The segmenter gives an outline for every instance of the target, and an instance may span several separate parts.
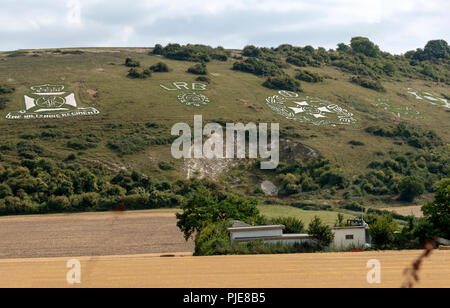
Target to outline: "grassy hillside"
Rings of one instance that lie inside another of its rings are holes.
[[[432,183],[449,175],[450,110],[442,103],[450,96],[448,55],[429,57],[412,52],[404,56],[394,56],[378,51],[377,55],[367,56],[357,50],[357,43],[348,50],[340,45],[340,51],[311,50],[286,46],[275,49],[247,48],[243,51],[215,49],[186,50],[179,46],[153,49],[148,48],[93,48],[70,50],[30,50],[0,54],[0,86],[15,89],[1,94],[4,103],[0,104],[1,156],[3,172],[2,183],[15,176],[12,172],[25,161],[36,161],[43,158],[56,162],[62,170],[72,167],[91,169],[98,178],[96,192],[102,195],[105,186],[100,174],[109,180],[122,170],[137,171],[160,183],[186,179],[189,167],[187,162],[173,159],[170,153],[170,129],[174,123],[181,122],[192,124],[194,115],[201,114],[205,122],[279,123],[282,133],[283,163],[277,171],[260,171],[252,162],[242,161],[230,169],[214,170],[214,180],[223,188],[249,195],[261,194],[260,185],[263,180],[272,180],[284,195],[295,200],[320,200],[333,206],[340,206],[354,202],[367,207],[383,207],[410,203],[397,201],[400,193],[399,184],[405,176],[412,176],[424,184],[424,192],[432,193]],[[348,125],[316,125],[288,119],[274,112],[266,102],[267,97],[278,95],[278,89],[271,89],[261,85],[270,77],[283,76],[297,82],[302,92],[297,91],[301,98],[312,97],[337,105],[353,114],[355,121]],[[80,107],[92,107],[100,111],[98,115],[57,119],[10,120],[5,118],[8,113],[24,110],[24,95],[31,95],[30,87],[44,84],[64,85],[67,94],[74,93]],[[130,68],[124,65],[127,58],[139,62],[138,73],[161,61],[168,65],[170,72],[154,72],[147,78],[131,78],[127,76]],[[209,98],[209,104],[200,107],[188,106],[180,102],[178,96],[183,92],[197,92]],[[295,159],[306,160],[303,145],[313,150],[315,159],[330,162],[325,166],[294,167]],[[200,83],[208,85],[206,91],[168,91],[162,87],[174,88],[173,82]],[[200,76],[188,73],[188,69],[202,60],[206,63],[208,83],[195,80]],[[13,196],[36,201],[35,192],[19,186],[1,198]],[[242,71],[243,63],[249,59],[255,59],[264,67],[263,74]],[[335,171],[342,179],[335,183],[324,181],[325,173]],[[314,185],[309,189],[302,177],[307,171]],[[429,194],[413,201],[419,204],[431,199]],[[378,133],[374,127],[396,132],[391,134]],[[397,134],[400,122],[407,128]],[[357,85],[355,75],[366,81]],[[48,197],[59,195],[54,190],[48,192]],[[381,85],[379,89],[366,88],[376,84]],[[39,198],[40,202],[46,203],[46,198]],[[320,175],[313,173],[321,168]],[[40,176],[35,170],[34,179]]]

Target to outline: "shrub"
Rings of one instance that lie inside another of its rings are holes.
[[[47,203],[45,209],[48,212],[62,212],[66,211],[70,208],[71,204],[69,200],[66,196],[58,196],[56,197],[52,197]]]
[[[8,85],[0,84],[0,95],[7,94],[12,94],[15,90],[15,88]]]
[[[196,78],[196,81],[202,82],[209,83],[211,82],[210,78],[204,76],[200,76]]]
[[[386,90],[381,83],[377,80],[372,80],[358,76],[353,76],[350,81],[361,86],[365,88],[372,89],[379,92],[386,92]]]
[[[289,76],[284,75],[282,76],[269,77],[263,84],[263,86],[268,88],[271,89],[280,90],[284,90],[296,92],[301,92],[302,90],[299,83],[295,80],[293,79]]]
[[[157,64],[153,65],[150,67],[150,71],[157,72],[169,72],[169,68],[168,65],[162,62],[158,62]]]
[[[349,141],[349,144],[355,146],[364,146],[365,144],[363,142],[354,140]]]
[[[207,75],[208,73],[207,68],[205,63],[200,63],[188,68],[187,72],[192,74],[203,75]]]
[[[1,97],[0,98],[0,110],[1,110],[5,109],[7,104],[10,100],[9,98]]]
[[[372,238],[372,242],[376,245],[377,248],[382,249],[387,249],[391,248],[395,238],[394,234],[397,229],[397,225],[393,220],[391,216],[383,215],[385,216],[377,216],[374,221],[370,225],[370,229],[369,231]]]
[[[158,165],[161,170],[166,170],[164,171],[171,170],[175,170],[175,166],[173,162],[165,161],[160,161]]]
[[[321,219],[317,216],[315,216],[313,220],[310,223],[308,229],[308,234],[314,237],[315,241],[316,239],[319,246],[319,247],[324,248],[328,247],[333,241],[334,239],[334,235],[330,227],[323,223]]]
[[[164,50],[162,45],[158,44],[156,44],[152,52],[152,54],[161,55],[162,55]]]
[[[289,56],[288,58],[287,56],[286,62],[294,65],[300,67],[306,67],[307,65],[308,64],[304,61],[296,57]]]
[[[254,74],[260,76],[278,76],[283,74],[282,70],[277,66],[273,63],[262,60],[258,58],[249,58],[245,60],[240,62],[235,62],[233,65],[233,70],[237,70],[245,72]]]
[[[305,228],[304,224],[299,218],[293,217],[277,217],[279,218],[274,218],[270,220],[270,223],[276,225],[283,225],[285,226],[284,233],[289,234],[299,233],[303,233],[305,232]]]
[[[133,68],[138,67],[140,66],[140,62],[136,60],[134,60],[131,58],[127,58],[125,61],[125,66]]]
[[[399,184],[400,198],[400,200],[411,202],[418,196],[422,195],[423,194],[425,189],[423,183],[415,177],[407,176],[402,179]]]
[[[312,83],[323,82],[323,78],[324,79],[321,75],[305,70],[301,70],[303,71],[299,71],[299,72],[295,77],[296,79]]]
[[[145,79],[151,76],[151,72],[150,70],[146,70],[140,71],[134,68],[131,68],[128,72],[127,78],[128,77],[134,79]]]
[[[230,237],[227,228],[231,226],[231,222],[221,222],[223,223],[209,224],[202,229],[196,236],[195,241],[195,251],[194,255],[199,256],[204,256],[221,254],[231,248]]]

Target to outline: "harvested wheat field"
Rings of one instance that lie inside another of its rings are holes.
[[[181,257],[163,258],[152,255],[104,257],[87,257],[79,258],[81,265],[81,283],[77,287],[152,287],[225,288],[239,287],[254,288],[335,287],[400,287],[404,281],[403,271],[409,265],[423,252],[420,251],[392,251],[388,252],[340,253],[318,254],[277,255],[195,257],[189,256]],[[46,259],[0,260],[0,287],[71,287],[66,281],[67,267],[66,269],[67,258]],[[432,255],[425,260],[419,274],[421,281],[415,287],[450,287],[450,251],[433,251]],[[369,284],[366,279],[369,269],[365,267],[370,259],[378,259],[381,264],[381,284]]]
[[[170,253],[182,251],[193,251],[193,241],[187,243],[176,225],[175,210],[157,210],[152,211],[93,213],[7,217],[0,217],[0,259],[25,258],[44,258],[51,257],[84,256],[127,255],[157,253]]]

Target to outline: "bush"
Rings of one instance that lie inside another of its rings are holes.
[[[277,225],[283,225],[285,226],[284,233],[288,234],[303,233],[305,232],[305,228],[304,224],[299,218],[293,217],[277,217],[279,218],[274,218],[270,220],[270,224]]]
[[[391,216],[385,215],[383,216],[377,216],[374,221],[370,224],[370,234],[372,238],[372,242],[375,244],[378,249],[391,249],[395,238],[394,235],[395,231],[397,231],[397,225],[393,220]]]
[[[323,223],[321,219],[317,216],[315,216],[313,220],[310,223],[308,229],[308,234],[314,237],[314,239],[318,241],[317,242],[320,248],[325,248],[329,246],[333,241],[334,239],[334,235],[330,227]]]
[[[128,77],[134,79],[147,79],[145,78],[151,77],[151,72],[150,70],[146,70],[140,71],[134,68],[131,68],[128,72],[127,78]]]
[[[1,97],[0,98],[0,110],[2,110],[6,108],[7,104],[10,100],[9,98]]]
[[[211,82],[210,78],[204,76],[200,76],[196,78],[196,81],[202,82],[209,83]]]
[[[299,72],[295,77],[296,79],[312,83],[323,82],[324,78],[320,75],[306,70],[301,70],[303,71],[299,71]]]
[[[66,211],[70,208],[71,204],[69,200],[66,196],[58,196],[56,197],[52,197],[47,203],[45,209],[48,212],[62,212]]]
[[[7,94],[12,94],[15,90],[15,88],[8,85],[0,84],[0,95]]]
[[[296,57],[289,56],[288,58],[287,56],[286,62],[294,65],[300,67],[306,67],[307,65],[308,64],[304,61]]]
[[[372,89],[379,92],[386,92],[386,90],[381,83],[377,80],[372,80],[358,76],[353,76],[350,81],[361,86],[365,88]]]
[[[256,58],[249,58],[245,60],[240,62],[235,62],[233,65],[233,70],[237,70],[245,72],[254,74],[258,76],[278,76],[283,74],[279,67],[272,63]]]
[[[269,77],[263,84],[264,87],[271,89],[280,90],[284,90],[296,92],[301,92],[302,90],[299,83],[295,80],[293,79],[289,76],[284,75],[282,76]]]
[[[423,194],[425,189],[423,183],[415,177],[407,176],[402,179],[399,184],[400,198],[400,200],[411,202],[418,196],[422,195]]]
[[[150,68],[149,67],[150,71],[157,72],[169,72],[169,68],[168,65],[162,62],[158,62],[157,64],[153,65]]]
[[[348,144],[355,146],[362,146],[366,145],[364,143],[360,141],[353,140],[348,142],[350,143]]]
[[[209,224],[202,229],[196,236],[195,241],[195,250],[194,255],[199,256],[203,256],[216,255],[221,254],[231,248],[230,237],[227,228],[231,226],[231,222],[227,222],[223,223]]]
[[[161,55],[162,55],[164,50],[162,45],[158,44],[156,44],[152,52],[152,54]]]
[[[200,75],[207,75],[208,73],[207,68],[205,63],[200,63],[190,67],[187,71],[188,73]]]
[[[138,67],[140,67],[140,62],[136,60],[134,60],[131,58],[127,58],[125,61],[125,66],[133,68]]]
[[[166,170],[164,171],[171,170],[175,170],[175,166],[173,162],[165,161],[160,161],[158,165],[161,170]]]

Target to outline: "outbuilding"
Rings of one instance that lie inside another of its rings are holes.
[[[343,250],[351,248],[362,249],[367,248],[370,244],[369,225],[362,219],[352,219],[347,222],[347,226],[337,227],[333,227],[332,230],[334,234],[334,240],[332,246],[333,249],[338,250]]]

